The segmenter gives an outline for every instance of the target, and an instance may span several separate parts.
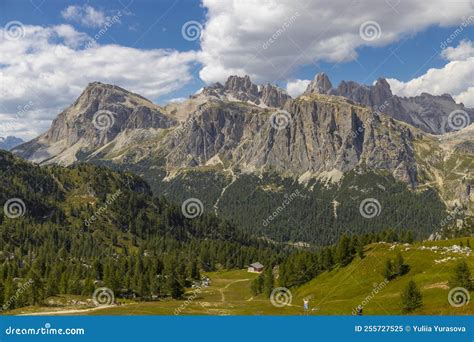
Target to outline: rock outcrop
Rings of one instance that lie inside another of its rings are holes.
[[[465,108],[462,104],[457,104],[449,94],[435,96],[424,93],[419,96],[413,97],[400,97],[392,93],[389,83],[383,78],[378,79],[373,86],[362,85],[352,81],[342,81],[334,90],[329,79],[326,74],[318,74],[315,79],[307,87],[305,94],[318,93],[342,96],[356,102],[374,109],[375,111],[385,113],[398,120],[405,122],[422,130],[428,133],[437,134],[442,134],[448,132],[453,131],[453,124],[449,123],[451,112],[462,110],[470,118],[469,121],[474,123],[474,109]]]
[[[78,160],[80,154],[86,155],[103,146],[116,138],[118,134],[126,130],[169,128],[177,123],[174,119],[165,115],[158,106],[141,96],[127,91],[117,86],[95,82],[89,84],[76,101],[69,107],[58,115],[47,132],[32,140],[15,148],[13,152],[26,159],[37,162],[44,162],[49,160],[69,164]]]

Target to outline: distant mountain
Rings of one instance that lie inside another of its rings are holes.
[[[10,150],[15,147],[25,142],[24,141],[23,139],[11,136],[6,136],[8,137],[0,137],[0,149],[6,150]]]
[[[115,86],[96,82],[89,85],[75,102],[58,116],[48,131],[37,138],[14,149],[14,153],[27,159],[44,164],[57,163],[68,165],[76,162],[87,161],[117,169],[135,172],[147,180],[156,194],[164,195],[179,203],[192,196],[201,199],[206,210],[235,221],[245,228],[280,241],[309,241],[317,243],[330,243],[348,227],[354,232],[395,227],[401,230],[411,228],[415,223],[420,234],[426,235],[437,229],[445,208],[461,207],[468,213],[473,211],[471,189],[474,180],[471,164],[474,160],[474,132],[468,127],[461,131],[438,136],[427,133],[405,122],[424,117],[425,128],[432,126],[431,116],[441,115],[440,122],[445,120],[445,111],[429,114],[429,105],[414,116],[410,115],[399,121],[393,117],[399,114],[375,110],[365,104],[390,103],[385,108],[405,108],[408,100],[392,96],[387,82],[381,79],[372,87],[343,86],[333,89],[328,77],[321,73],[309,87],[306,93],[295,99],[274,85],[255,86],[247,77],[231,76],[224,85],[218,83],[202,90],[185,101],[160,107],[142,97]],[[377,198],[385,210],[383,215],[367,223],[357,210],[364,197]],[[262,224],[290,195],[297,192],[302,195],[295,202],[300,214],[287,208],[269,225]],[[443,97],[433,97],[433,107],[442,102]],[[446,99],[455,108],[465,108]],[[441,195],[441,201],[434,189]]]
[[[16,148],[14,152],[26,159],[37,162],[51,161],[66,164],[70,164],[81,158],[80,154],[87,154],[115,139],[121,133],[125,131],[134,131],[138,133],[141,129],[152,130],[157,130],[170,127],[177,124],[177,121],[163,113],[161,108],[139,95],[127,91],[117,86],[94,82],[89,85],[72,105],[58,115],[47,132],[32,140]]]
[[[456,111],[464,111],[469,118],[469,122],[474,123],[474,109],[466,108],[461,104],[457,104],[449,94],[445,94],[440,96],[434,96],[426,93],[413,97],[399,97],[391,92],[390,86],[386,80],[382,78],[378,80],[373,86],[369,86],[350,81],[342,81],[337,88],[333,87],[327,75],[323,73],[317,75],[313,81],[309,84],[304,94],[318,93],[338,96],[342,96],[351,100],[387,114],[398,120],[405,122],[428,133],[437,134],[443,134],[454,130],[452,126],[456,123],[449,124],[450,114]]]

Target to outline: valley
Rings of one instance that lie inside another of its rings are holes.
[[[11,314],[28,315],[32,314],[105,315],[305,315],[352,315],[357,306],[365,303],[363,311],[367,315],[402,315],[400,297],[404,287],[410,278],[416,281],[423,296],[423,306],[413,313],[421,315],[474,315],[474,305],[471,301],[460,307],[454,307],[448,303],[449,282],[456,260],[466,258],[472,270],[474,266],[474,254],[464,247],[460,250],[452,247],[467,244],[465,238],[433,242],[402,244],[378,243],[367,246],[365,259],[356,258],[348,265],[321,274],[302,286],[290,288],[292,298],[288,305],[276,307],[263,295],[253,295],[250,289],[250,283],[259,275],[245,270],[227,270],[205,273],[211,280],[211,285],[200,290],[188,288],[182,299],[145,302],[117,299],[120,305],[91,307],[90,301],[82,307],[65,304],[56,308],[50,307],[29,307],[12,310]],[[399,278],[385,283],[382,275],[385,258],[394,257],[399,249],[410,267],[409,273]],[[309,312],[305,313],[302,306],[303,298],[309,298],[310,306]],[[75,299],[87,303],[88,298],[78,297]]]

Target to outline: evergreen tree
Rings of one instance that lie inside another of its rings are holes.
[[[341,266],[345,266],[351,262],[352,258],[352,254],[350,248],[350,240],[348,236],[344,234],[340,239],[338,244],[337,247],[336,255],[337,257],[337,261]]]
[[[4,300],[4,305],[8,305],[7,309],[13,309],[16,307],[15,304],[14,298],[13,298],[16,291],[12,276],[8,276],[4,284],[4,296],[3,294]]]
[[[46,281],[45,294],[46,297],[57,295],[59,291],[58,287],[58,283],[57,279],[58,275],[54,270],[51,270],[48,277]]]
[[[257,278],[255,278],[251,285],[251,290],[253,295],[257,295],[263,292],[263,285],[264,281],[263,276],[261,273]]]
[[[468,264],[465,259],[461,259],[457,264],[454,269],[454,273],[450,281],[450,288],[459,287],[463,287],[469,291],[473,290],[473,285],[471,277],[471,273]]]
[[[412,279],[407,284],[403,292],[401,297],[402,301],[402,308],[403,312],[411,312],[422,306],[422,295],[418,288],[416,284]]]
[[[266,297],[270,297],[270,295],[274,287],[274,280],[272,268],[273,267],[269,266],[265,269],[263,277],[263,292]]]
[[[196,259],[193,259],[190,263],[190,278],[195,280],[199,280],[201,277],[198,265],[198,263]]]
[[[385,278],[388,280],[392,280],[394,277],[394,267],[391,260],[389,259],[387,259],[385,263],[383,274],[384,278]]]
[[[356,250],[357,254],[361,260],[362,259],[365,257],[364,250],[364,243],[363,245],[362,241],[359,241],[358,245],[357,243]]]
[[[37,262],[35,262],[32,267],[31,267],[27,277],[29,279],[29,283],[28,290],[29,298],[28,302],[33,305],[37,305],[41,303],[43,299],[43,285],[40,274],[40,270]]]
[[[397,274],[395,275],[402,276],[409,272],[409,265],[405,264],[403,257],[400,251],[398,251],[398,252],[395,259],[394,266],[394,272]]]

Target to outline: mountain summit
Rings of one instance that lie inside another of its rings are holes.
[[[218,97],[220,99],[234,100],[251,103],[263,107],[283,107],[287,100],[292,98],[285,90],[274,85],[268,84],[258,86],[251,82],[250,78],[247,74],[243,77],[233,75],[228,78],[224,85],[217,83],[209,87],[204,88],[201,95]]]
[[[448,123],[450,113],[456,111],[463,110],[470,118],[470,122],[474,122],[474,109],[465,108],[462,104],[456,104],[452,97],[448,95],[435,96],[424,93],[419,96],[413,97],[400,97],[392,93],[389,83],[384,78],[380,78],[371,86],[364,85],[351,81],[342,81],[337,88],[332,88],[332,84],[326,74],[322,73],[316,76],[314,80],[310,82],[304,94],[318,93],[323,94],[327,94],[344,97],[380,112],[386,113],[396,119],[407,123],[428,133],[437,134],[441,134],[454,130]]]
[[[218,211],[220,199],[236,181],[253,175],[275,174],[282,178],[289,177],[304,185],[314,178],[337,184],[347,175],[360,169],[389,176],[414,188],[429,184],[437,187],[448,205],[453,206],[460,203],[469,203],[472,177],[464,168],[474,157],[470,143],[474,144],[473,130],[466,129],[459,133],[449,133],[457,138],[441,138],[425,133],[414,125],[428,130],[444,121],[452,108],[464,108],[449,97],[424,94],[415,98],[401,98],[393,95],[386,80],[380,79],[372,86],[360,85],[354,82],[343,82],[335,89],[326,74],[318,74],[303,96],[293,99],[283,90],[273,85],[255,85],[248,77],[230,76],[224,85],[217,83],[204,89],[183,102],[160,107],[143,97],[116,86],[96,82],[89,84],[77,100],[54,120],[50,129],[35,139],[15,148],[14,152],[24,158],[41,163],[59,163],[68,165],[80,160],[104,164],[112,167],[137,172],[150,182],[154,190],[178,196],[187,194],[206,178],[206,184],[213,179],[215,189],[209,193],[214,210]],[[188,182],[187,188],[177,189]]]
[[[87,154],[115,139],[122,132],[129,130],[169,128],[177,122],[163,113],[162,109],[145,98],[141,96],[114,85],[109,85],[98,82],[94,82],[89,84],[74,103],[58,115],[47,132],[32,140],[16,148],[14,152],[31,161],[40,162],[50,161],[70,164],[78,160],[78,154]]]

